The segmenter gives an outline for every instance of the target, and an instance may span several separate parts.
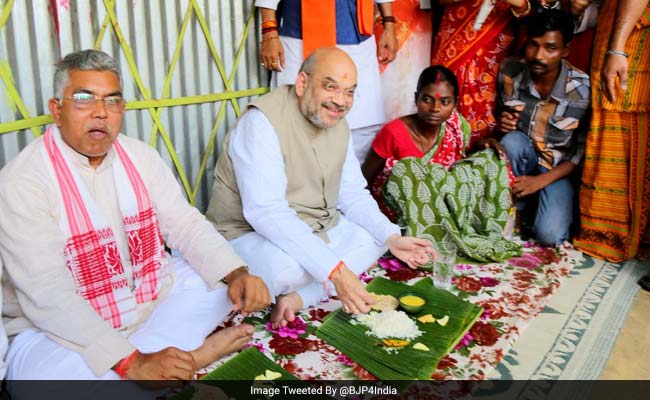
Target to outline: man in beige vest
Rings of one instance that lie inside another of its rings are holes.
[[[275,326],[286,325],[302,307],[314,305],[336,293],[348,313],[366,313],[373,301],[357,276],[369,267],[388,249],[412,268],[428,262],[433,250],[427,241],[410,237],[401,237],[399,228],[384,216],[368,192],[350,141],[349,127],[344,118],[352,105],[357,79],[354,63],[342,50],[322,47],[305,60],[294,85],[281,86],[250,104],[231,132],[226,137],[224,150],[216,165],[212,196],[207,215],[255,273],[263,278],[276,302],[271,318]]]

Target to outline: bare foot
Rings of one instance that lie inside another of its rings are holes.
[[[198,368],[206,367],[215,361],[233,352],[241,349],[244,345],[250,341],[254,332],[254,327],[249,324],[243,324],[241,325],[227,328],[217,332],[207,337],[201,347],[191,352],[193,356]]]
[[[295,320],[295,313],[299,311],[303,305],[302,298],[295,291],[286,295],[278,296],[276,303],[272,310],[271,319],[272,327],[276,329],[282,326],[286,326],[288,322]]]

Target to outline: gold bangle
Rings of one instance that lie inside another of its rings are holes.
[[[514,17],[518,18],[529,15],[530,13],[532,8],[529,0],[526,0],[526,3],[527,7],[525,11],[520,13],[519,13],[513,8],[510,9]]]

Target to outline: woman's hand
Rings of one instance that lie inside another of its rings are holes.
[[[602,84],[602,89],[605,95],[610,102],[615,102],[616,100],[619,89],[623,92],[627,90],[628,69],[629,67],[627,57],[617,54],[607,54],[601,74]],[[617,77],[618,79],[618,86],[617,83]]]

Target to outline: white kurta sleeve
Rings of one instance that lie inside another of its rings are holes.
[[[298,262],[301,266],[319,282],[326,281],[330,272],[340,260],[324,241],[315,235],[310,227],[299,218],[286,199],[287,178],[285,172],[285,167],[278,139],[270,123],[261,111],[251,108],[241,118],[231,134],[229,145],[227,150],[232,162],[242,202],[244,217],[256,232],[277,246]]]
[[[190,205],[186,199],[178,182],[165,162],[153,148],[148,148],[146,153],[147,161],[140,163],[146,172],[147,177],[145,181],[158,216],[162,235],[168,247],[180,251],[188,262],[206,282],[209,288],[213,288],[229,273],[245,264],[230,245],[209,221],[194,207]]]
[[[266,8],[276,10],[280,0],[255,0],[255,7]]]
[[[338,207],[345,216],[351,221],[367,230],[375,239],[379,245],[384,245],[389,237],[393,234],[400,234],[400,230],[398,226],[392,223],[380,210],[376,202],[372,197],[366,188],[366,181],[362,174],[359,162],[354,153],[351,137],[342,172],[341,183],[339,194],[339,202]]]

